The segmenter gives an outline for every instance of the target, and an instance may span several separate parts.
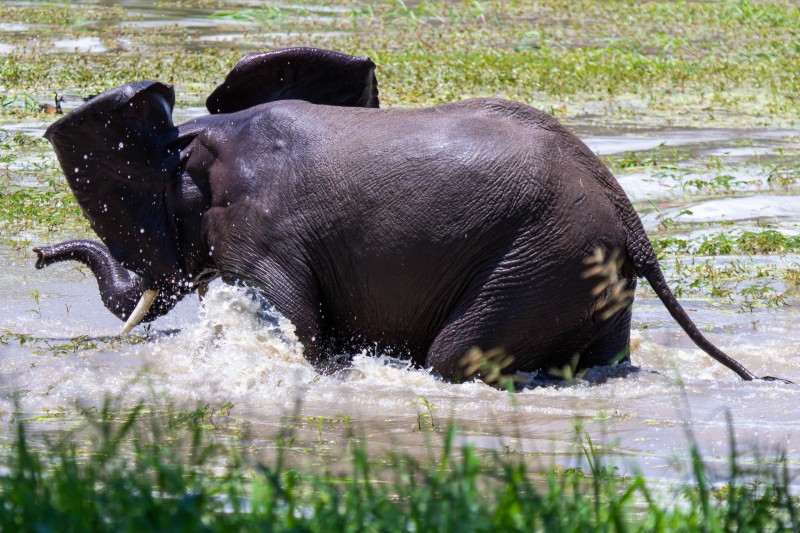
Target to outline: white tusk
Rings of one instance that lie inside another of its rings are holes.
[[[158,294],[157,290],[152,289],[145,291],[131,314],[127,320],[121,332],[122,335],[129,333],[133,328],[140,323],[147,313],[155,300]]]
[[[199,285],[198,284],[197,291],[198,297],[201,302],[204,298],[208,290],[208,283],[203,283]]]

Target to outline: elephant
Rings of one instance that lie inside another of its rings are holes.
[[[102,242],[77,240],[35,248],[38,268],[67,259],[87,264],[96,277],[104,304],[130,327],[167,313],[184,295],[203,290],[212,279],[252,288],[293,323],[307,359],[321,369],[342,355],[364,347],[397,354],[453,383],[474,377],[464,370],[463,358],[470,349],[501,350],[512,359],[507,372],[559,369],[577,357],[577,370],[629,359],[632,291],[643,276],[681,327],[702,350],[747,381],[756,377],[703,336],[670,290],[636,211],[615,178],[589,148],[550,115],[521,103],[501,99],[479,98],[422,109],[380,109],[374,63],[370,59],[317,48],[292,48],[245,55],[206,101],[209,115],[173,125],[174,87],[155,81],[132,82],[103,93],[53,123],[46,132],[78,204]],[[621,293],[628,298],[623,304],[608,306]]]

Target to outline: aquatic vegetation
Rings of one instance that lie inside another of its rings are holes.
[[[787,235],[774,229],[767,228],[759,230],[724,231],[708,235],[703,235],[696,239],[673,237],[655,237],[650,239],[660,258],[677,254],[695,254],[715,256],[720,255],[758,255],[800,253],[800,235]]]
[[[719,266],[702,260],[686,259],[679,256],[666,263],[673,272],[670,282],[671,289],[680,297],[711,298],[718,303],[727,302],[738,307],[740,311],[752,312],[757,308],[775,308],[785,306],[796,292],[796,284],[792,282],[796,277],[797,265],[760,265],[752,261],[733,259]]]
[[[28,347],[34,355],[64,356],[87,351],[117,351],[126,346],[147,342],[147,337],[129,335],[125,336],[115,336],[93,337],[86,335],[60,339],[43,337],[12,331],[4,327],[0,332],[0,345],[14,343]],[[40,296],[38,290],[32,288],[31,295],[37,307],[29,311],[36,314],[41,318]]]
[[[436,425],[433,414],[435,410],[435,406],[431,403],[427,397],[423,396],[419,396],[414,403],[419,409],[419,413],[417,416],[417,427],[420,432],[435,430],[437,426]]]
[[[337,417],[323,416],[317,416],[301,417],[301,420],[308,424],[310,426],[316,429],[317,433],[318,444],[323,444],[326,442],[323,436],[323,431],[326,426],[330,426],[336,424],[344,424],[350,431],[351,427],[350,425],[351,421],[349,416],[345,415],[341,415]]]
[[[63,185],[56,190],[0,184],[0,242],[6,244],[17,239],[27,231],[36,231],[41,234],[67,231],[67,228],[72,228],[80,234],[88,235],[90,231],[69,188]],[[27,240],[22,245],[27,247]]]
[[[722,231],[718,233],[702,235],[696,238],[668,236],[650,238],[659,258],[670,266],[673,291],[683,296],[707,296],[727,299],[750,311],[756,306],[779,307],[787,303],[787,295],[794,291],[794,285],[791,281],[795,276],[797,265],[788,261],[775,264],[764,264],[754,261],[753,256],[800,254],[800,236],[784,234],[774,229],[766,228],[757,231],[745,230]],[[708,261],[701,256],[735,256],[721,264]],[[790,282],[781,283],[784,279]]]
[[[782,155],[781,161],[774,163],[770,163],[765,166],[764,173],[768,184],[773,187],[777,187],[786,190],[797,184],[800,173],[800,165],[785,161]]]
[[[676,148],[665,148],[663,142],[660,146],[653,150],[649,150],[645,152],[629,151],[617,156],[613,155],[609,155],[604,158],[610,169],[614,172],[622,172],[652,167],[664,170],[679,170],[677,163],[687,157],[687,154],[680,151]]]
[[[219,40],[205,36],[203,28],[178,24],[119,24],[142,18],[134,8],[21,5],[4,10],[2,21],[48,27],[63,32],[64,27],[77,27],[84,36],[98,38],[110,52],[60,55],[55,63],[45,43],[34,44],[26,31],[6,35],[15,50],[0,59],[0,92],[23,90],[48,93],[55,87],[81,91],[84,95],[135,79],[154,79],[181,84],[179,104],[198,103],[246,49],[321,44],[350,53],[369,53],[380,67],[382,92],[387,104],[434,104],[468,96],[501,95],[555,109],[562,107],[568,116],[581,115],[587,102],[601,99],[615,104],[608,110],[623,117],[659,114],[671,121],[728,120],[767,123],[767,118],[783,120],[798,116],[798,79],[792,74],[800,52],[792,35],[800,19],[797,7],[788,0],[755,3],[750,9],[739,2],[610,2],[549,0],[544,2],[512,1],[428,1],[415,4],[387,0],[367,2],[327,2],[321,6],[296,1],[258,7],[233,1],[201,2],[194,6],[210,20],[226,24],[225,30],[242,37]]]
[[[16,111],[29,111],[27,112],[37,111],[39,107],[38,101],[32,96],[24,92],[19,93],[5,94],[0,95],[0,108],[2,108],[4,114]]]
[[[17,22],[29,24],[39,24],[68,26],[79,25],[97,21],[109,22],[132,18],[137,19],[141,17],[131,14],[121,6],[91,6],[50,3],[46,4],[33,4],[24,5],[6,5],[0,15],[0,22]]]
[[[55,160],[50,153],[50,146],[45,140],[20,132],[10,132],[0,129],[0,244],[28,247],[29,242],[23,237],[28,232],[45,233],[62,231],[72,228],[83,234],[88,234],[89,228]]]
[[[746,183],[731,175],[723,174],[721,175],[712,176],[707,179],[696,178],[687,180],[683,182],[683,188],[685,192],[692,192],[691,189],[696,190],[693,192],[704,192],[713,194],[730,193]]]

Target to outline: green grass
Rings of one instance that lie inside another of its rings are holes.
[[[737,305],[741,311],[751,312],[756,308],[782,307],[795,298],[800,287],[798,273],[800,265],[794,260],[763,264],[752,260],[754,255],[766,256],[773,255],[800,254],[800,236],[784,234],[774,229],[765,228],[754,231],[728,231],[692,238],[677,237],[672,235],[651,237],[651,241],[663,265],[668,267],[671,287],[677,296],[708,298]],[[740,256],[715,264],[696,256]]]
[[[339,10],[330,11],[301,1],[255,8],[234,2],[192,2],[212,19],[234,23],[224,30],[247,32],[244,39],[231,43],[195,41],[198,29],[178,27],[155,28],[115,25],[110,23],[137,18],[123,7],[17,6],[0,14],[0,22],[36,23],[36,30],[9,39],[23,46],[0,60],[0,91],[71,89],[92,92],[138,79],[156,79],[177,84],[183,102],[199,103],[245,51],[295,45],[322,45],[352,53],[368,53],[379,64],[379,78],[385,103],[404,105],[434,104],[475,95],[506,96],[579,115],[582,103],[590,100],[623,101],[632,97],[645,103],[647,113],[701,115],[707,122],[712,114],[739,113],[742,120],[763,121],[765,117],[797,117],[800,82],[796,67],[800,52],[794,33],[800,21],[800,11],[790,0],[762,1],[651,2],[629,1],[426,1],[410,9],[401,0],[364,2],[334,1],[325,4]],[[110,49],[104,54],[54,54],[47,41],[29,39],[49,25],[58,36],[67,28],[101,39]]]
[[[20,132],[12,133],[5,131],[0,126],[0,243],[17,247],[27,247],[30,243],[27,237],[35,234],[43,236],[49,233],[70,233],[74,235],[88,235],[90,230],[54,158],[44,156],[52,152],[48,142]]]
[[[651,238],[652,245],[661,258],[669,254],[690,254],[695,253],[706,256],[729,255],[758,255],[800,253],[800,235],[786,235],[776,230],[769,228],[756,231],[724,232],[712,235],[705,235],[697,239],[688,239],[672,237]]]
[[[687,458],[693,478],[677,485],[653,487],[642,475],[621,475],[587,435],[579,434],[575,466],[533,470],[523,455],[512,453],[481,453],[469,446],[456,448],[454,427],[442,434],[443,452],[424,461],[405,455],[389,455],[379,461],[368,458],[366,441],[351,436],[349,462],[339,471],[294,463],[288,448],[278,447],[270,460],[251,460],[208,422],[214,414],[230,415],[231,404],[218,411],[205,407],[193,412],[152,413],[139,404],[126,413],[106,408],[83,413],[91,428],[45,439],[32,437],[23,418],[17,418],[15,437],[0,457],[0,529],[7,531],[565,531],[729,531],[800,530],[798,501],[790,495],[791,476],[784,460],[777,460],[777,469],[745,464],[732,453],[727,474],[713,480],[694,445],[689,444]]]
[[[83,230],[82,217],[80,209],[71,192],[66,186],[53,190],[24,187],[6,186],[0,185],[0,235],[6,236],[18,236],[21,232],[32,230],[42,233],[64,231],[67,223],[77,231]]]
[[[3,327],[0,331],[0,346],[14,344],[27,347],[35,355],[45,355],[58,357],[78,353],[84,353],[94,351],[116,351],[125,346],[144,343],[151,339],[146,336],[135,336],[131,335],[91,337],[87,335],[55,339],[39,337],[24,333],[15,332]],[[32,308],[28,312],[41,316],[40,297],[38,290],[31,288]]]
[[[44,2],[37,4],[18,6],[7,4],[3,6],[3,11],[0,15],[0,21],[33,24],[76,26],[92,22],[115,22],[125,18],[130,19],[130,14],[121,6],[102,6],[91,7],[76,5],[66,2],[57,3]]]

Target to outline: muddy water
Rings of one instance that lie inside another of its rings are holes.
[[[372,449],[422,450],[437,444],[436,431],[451,422],[459,426],[458,438],[482,449],[540,455],[543,466],[574,462],[576,424],[614,454],[622,468],[642,470],[651,477],[674,479],[684,476],[689,435],[696,439],[706,459],[723,467],[728,447],[728,413],[741,451],[749,461],[784,450],[793,469],[800,467],[800,416],[796,411],[800,388],[767,382],[745,383],[692,345],[650,290],[640,288],[634,308],[633,363],[641,371],[597,370],[570,386],[545,386],[537,376],[519,375],[521,392],[511,395],[480,383],[448,384],[392,358],[355,354],[352,370],[339,375],[318,375],[304,360],[289,325],[240,289],[215,284],[202,305],[192,296],[148,328],[136,329],[137,344],[115,338],[122,324],[102,307],[94,281],[87,271],[64,263],[36,272],[32,253],[0,246],[0,386],[0,437],[9,436],[11,412],[17,409],[36,421],[29,426],[45,432],[73,424],[78,407],[99,406],[109,395],[125,405],[136,401],[187,408],[235,403],[229,420],[266,450],[283,426],[292,425],[307,448],[335,459],[345,425],[366,436]],[[799,164],[800,130],[647,130],[611,125],[601,128],[580,124],[572,126],[598,154],[620,158],[630,152],[662,158],[666,149],[682,151],[671,170],[651,169],[616,173],[643,216],[649,232],[663,231],[665,219],[680,223],[676,236],[690,237],[771,226],[788,235],[800,234],[800,201],[796,184],[774,186],[765,174],[770,165]],[[746,306],[728,298],[690,297],[682,299],[690,314],[713,341],[759,375],[777,375],[800,383],[798,292],[780,278],[772,282],[784,297],[784,307]],[[251,38],[243,43],[247,22],[208,17],[214,9],[172,9],[169,3],[122,2],[137,18],[118,24],[180,32],[182,46],[263,46]],[[55,49],[93,53],[132,46],[122,38],[112,41],[79,37],[70,28],[48,37]],[[798,271],[800,255],[694,258],[721,266],[737,261]],[[0,54],[11,53],[18,44],[5,44],[3,36],[36,37],[41,30],[35,25],[0,25]],[[721,196],[685,185],[693,180],[710,181],[721,174],[734,176],[732,190]],[[41,136],[45,122],[9,124],[1,128]],[[193,108],[175,110],[176,123],[205,112]],[[675,262],[665,261],[667,279],[678,278]],[[26,173],[9,166],[11,177],[23,183]],[[707,167],[709,160],[727,165],[723,171]],[[48,236],[24,235],[15,237],[41,242]],[[67,98],[66,111],[81,102],[79,98]],[[301,416],[318,418],[319,430]]]
[[[728,416],[732,418],[737,441],[750,461],[783,449],[794,467],[800,462],[800,387],[767,382],[745,383],[692,345],[650,290],[640,288],[634,308],[633,363],[640,372],[597,370],[571,386],[543,386],[538,376],[518,375],[525,388],[513,396],[480,383],[448,384],[435,379],[429,372],[390,358],[355,354],[352,370],[339,375],[318,375],[303,358],[291,325],[238,288],[215,284],[202,304],[193,296],[148,328],[139,327],[140,345],[114,339],[122,324],[102,307],[93,278],[84,270],[64,263],[36,272],[33,255],[6,248],[0,251],[5,268],[0,273],[0,329],[3,333],[0,405],[6,421],[15,401],[28,416],[44,416],[36,427],[46,430],[69,422],[77,406],[98,406],[110,395],[127,404],[138,400],[182,406],[236,404],[230,417],[266,446],[291,419],[310,444],[336,442],[342,414],[350,418],[349,426],[368,437],[372,448],[420,450],[431,440],[430,423],[439,429],[451,421],[460,427],[459,438],[482,448],[543,455],[544,465],[573,462],[576,423],[612,451],[624,468],[641,470],[653,477],[682,477],[691,433],[707,458],[722,465],[729,451]],[[712,155],[735,164],[750,188],[736,197],[704,199],[686,195],[686,189],[655,172],[619,173],[621,182],[643,211],[653,203],[666,211],[685,212],[684,233],[730,231],[729,220],[743,227],[763,225],[766,219],[789,234],[799,232],[800,208],[796,189],[770,190],[758,176],[765,159],[795,146],[795,131],[645,131],[596,134],[592,128],[577,128],[588,144],[605,155],[673,143],[690,154],[679,165],[689,166]],[[785,307],[747,309],[724,299],[683,299],[688,312],[712,339],[758,375],[774,375],[800,382],[798,294],[788,291]],[[749,262],[798,267],[798,255],[746,257]],[[321,432],[297,416],[324,417]],[[644,217],[653,232],[659,228],[652,214]],[[741,139],[753,140],[746,151],[738,149]],[[675,275],[673,263],[666,262],[667,278]],[[713,258],[721,265],[737,258]],[[30,291],[39,291],[38,303]]]

